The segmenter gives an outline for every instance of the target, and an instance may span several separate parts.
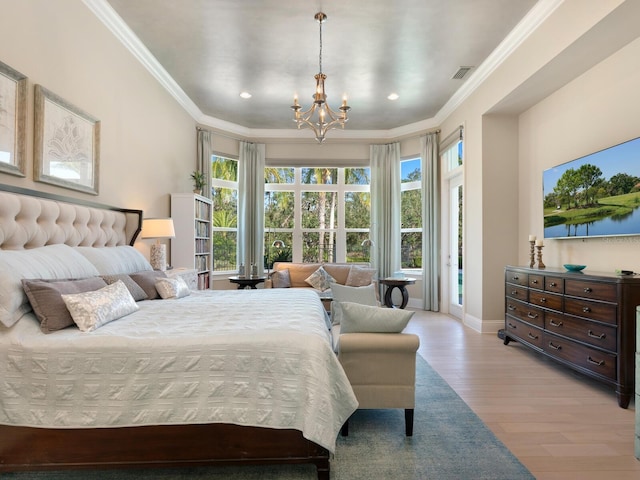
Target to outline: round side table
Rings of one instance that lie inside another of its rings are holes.
[[[387,287],[384,297],[384,303],[387,307],[404,309],[408,303],[409,295],[405,286],[415,284],[416,279],[410,278],[390,278],[379,279],[379,283]],[[393,305],[392,294],[394,289],[398,288],[402,295],[402,301],[400,305]]]
[[[238,285],[238,289],[246,289],[244,288],[256,289],[258,284],[264,282],[266,279],[266,277],[245,277],[233,276],[229,277],[229,281]]]

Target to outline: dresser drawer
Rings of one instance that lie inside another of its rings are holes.
[[[544,282],[544,290],[547,291],[562,294],[564,293],[564,279],[559,277],[546,276]]]
[[[529,291],[529,302],[534,305],[555,310],[562,311],[563,303],[563,296],[549,292]]]
[[[528,276],[528,286],[531,288],[542,290],[544,289],[544,275],[530,274]]]
[[[542,328],[544,327],[544,313],[542,310],[525,303],[507,297],[506,304],[506,313],[511,316],[532,324]]]
[[[506,335],[516,338],[520,341],[528,343],[540,349],[543,349],[543,330],[509,316],[507,316],[505,323]]]
[[[528,286],[528,274],[520,272],[507,269],[505,273],[506,278],[506,282],[509,283],[524,286]]]
[[[617,306],[614,304],[599,302],[593,302],[586,300],[582,300],[574,298],[565,298],[565,313],[577,316],[613,324],[617,324]]]
[[[605,353],[594,348],[579,344],[547,332],[545,331],[543,341],[543,350],[551,356],[558,358],[587,369],[593,372],[611,379],[616,379],[617,356],[612,354]]]
[[[529,290],[525,287],[520,286],[512,284],[506,284],[505,288],[506,292],[506,296],[512,298],[520,300],[524,302],[527,302],[529,298]]]
[[[616,284],[607,284],[582,280],[566,279],[565,284],[565,294],[573,296],[596,300],[606,301],[615,303],[617,298]]]
[[[577,340],[604,349],[615,352],[617,348],[616,327],[605,325],[578,318],[548,313],[545,317],[545,329],[552,333]]]

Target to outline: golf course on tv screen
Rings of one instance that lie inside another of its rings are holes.
[[[625,142],[543,171],[544,238],[569,238],[635,235],[640,235],[640,137]]]

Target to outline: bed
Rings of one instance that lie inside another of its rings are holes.
[[[339,429],[358,406],[348,381],[333,352],[324,309],[317,294],[286,289],[184,292],[176,279],[165,299],[154,272],[144,257],[132,247],[141,226],[142,212],[75,201],[15,187],[0,186],[0,471],[157,466],[310,463],[316,466],[319,479],[329,479],[329,463]],[[116,319],[95,324],[95,309],[104,309],[106,303]],[[78,326],[62,324],[61,296]],[[76,285],[110,279],[104,288],[75,291]],[[135,288],[162,298],[150,299],[135,298]],[[61,288],[53,304],[49,301],[52,288]]]

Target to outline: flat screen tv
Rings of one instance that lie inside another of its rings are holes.
[[[612,236],[640,235],[640,137],[639,137],[543,171],[544,223],[544,238],[578,238]]]

